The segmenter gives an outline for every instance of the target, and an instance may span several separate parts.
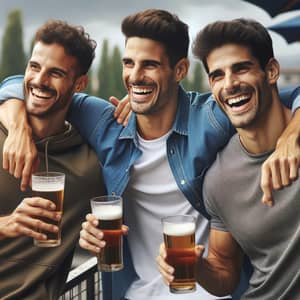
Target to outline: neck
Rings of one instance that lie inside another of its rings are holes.
[[[247,151],[254,154],[260,154],[275,149],[277,141],[286,127],[291,118],[291,114],[290,110],[283,106],[280,101],[278,95],[275,95],[271,104],[271,107],[267,108],[269,110],[261,115],[259,119],[255,120],[254,124],[246,128],[241,128],[237,129],[241,142]]]
[[[137,124],[137,128],[139,133],[141,137],[147,140],[156,139],[161,137],[171,130],[176,116],[177,104],[178,98],[172,102],[172,105],[170,105],[170,102],[158,111],[150,114],[137,114],[136,116]]]
[[[56,135],[65,131],[65,119],[57,120],[55,117],[55,120],[47,119],[43,119],[37,118],[33,116],[29,116],[29,121],[32,127],[33,133],[36,138],[41,139],[48,137]]]

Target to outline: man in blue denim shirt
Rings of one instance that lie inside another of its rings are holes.
[[[125,270],[113,273],[103,273],[104,285],[104,299],[174,299],[173,295],[169,294],[156,269],[155,260],[162,237],[160,220],[164,215],[183,213],[194,214],[197,218],[197,243],[206,244],[209,227],[202,201],[201,192],[204,173],[214,160],[217,152],[224,147],[234,131],[229,121],[210,97],[196,93],[186,93],[178,84],[186,75],[188,68],[187,52],[189,43],[187,26],[175,16],[161,10],[149,10],[125,18],[122,24],[122,30],[126,37],[126,47],[123,62],[123,78],[127,88],[132,108],[134,112],[125,128],[116,123],[113,116],[113,108],[109,103],[101,101],[97,98],[79,94],[74,97],[69,116],[71,122],[78,126],[81,133],[95,149],[102,165],[104,178],[109,194],[122,194],[124,199],[124,219],[130,230],[125,246]],[[80,242],[81,246],[94,252],[99,252],[104,245],[103,241],[95,239],[100,234],[95,227],[95,219],[91,216],[87,216],[88,221],[84,223]],[[20,97],[13,90],[18,86],[21,91],[20,77],[3,83],[0,93],[0,98]],[[190,299],[216,299],[198,287],[197,292],[189,295]],[[291,95],[287,93],[288,101]]]

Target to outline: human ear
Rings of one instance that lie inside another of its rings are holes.
[[[75,90],[73,91],[78,93],[82,91],[87,87],[88,83],[88,75],[84,74],[85,75],[82,75],[78,78],[77,78],[74,89]]]
[[[189,67],[189,60],[187,58],[183,58],[179,60],[175,66],[175,78],[177,82],[179,82],[185,78],[187,74]]]
[[[279,77],[280,69],[279,63],[278,62],[275,58],[271,58],[267,64],[265,69],[266,71],[267,78],[270,84],[272,84],[276,83]]]

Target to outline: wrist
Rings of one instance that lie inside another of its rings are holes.
[[[18,136],[20,135],[18,134],[24,134],[28,137],[32,139],[32,129],[30,125],[28,123],[27,118],[23,117],[25,118],[19,118],[17,122],[14,120],[10,121],[7,129],[9,135]]]
[[[0,219],[0,240],[1,240],[7,237],[5,233],[6,229],[7,231],[7,226],[6,222],[7,216],[1,216]]]
[[[26,126],[29,127],[25,105],[22,101],[14,99],[9,99],[11,100],[5,101],[2,105],[1,103],[0,116],[0,120],[7,129],[8,131],[11,130],[15,130],[18,128]]]

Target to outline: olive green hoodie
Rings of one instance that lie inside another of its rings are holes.
[[[72,260],[74,249],[78,241],[80,228],[86,213],[90,211],[89,199],[94,196],[101,195],[105,193],[101,176],[100,166],[94,152],[82,139],[76,130],[68,124],[65,132],[36,142],[41,163],[38,171],[45,171],[47,163],[50,171],[64,172],[66,174],[62,236],[62,243],[59,247],[51,248],[41,248],[34,246],[32,238],[26,237],[0,239],[0,299],[23,299],[38,300],[57,299],[59,296],[65,282]],[[2,151],[7,132],[0,123],[0,215],[8,215],[16,208],[23,198],[31,196],[30,189],[23,193],[20,189],[20,180],[16,179],[2,169]]]

